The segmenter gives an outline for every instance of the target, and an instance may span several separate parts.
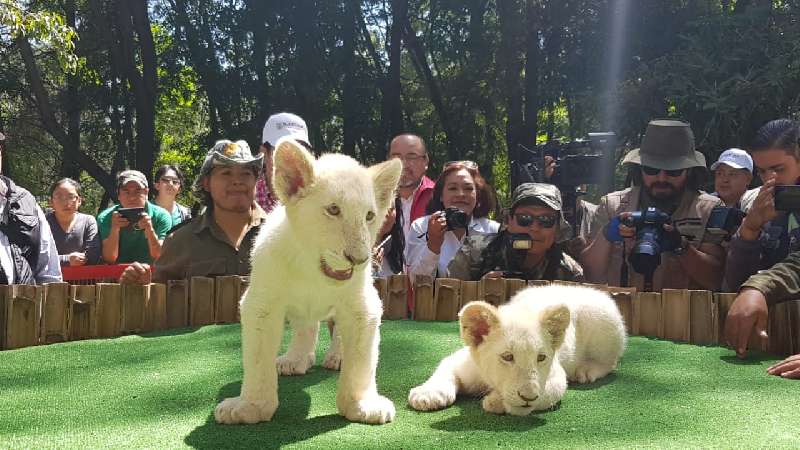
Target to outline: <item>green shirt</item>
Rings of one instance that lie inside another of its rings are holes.
[[[137,230],[132,227],[127,227],[120,230],[119,247],[118,257],[115,263],[128,263],[133,262],[152,263],[146,236],[143,230]],[[150,217],[153,228],[159,240],[163,241],[167,233],[173,226],[171,214],[164,209],[148,201],[145,206],[145,211]],[[120,204],[116,204],[98,214],[97,219],[101,241],[109,237],[111,230],[111,220],[113,212],[120,208]]]

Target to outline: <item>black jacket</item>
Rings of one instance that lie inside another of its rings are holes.
[[[34,271],[37,265],[41,242],[41,226],[38,214],[38,207],[34,197],[29,191],[16,185],[13,181],[6,177],[0,175],[0,201],[3,205],[3,211],[0,217],[0,232],[6,235],[9,241],[14,268],[13,280],[15,284],[36,284]],[[8,284],[8,277],[0,268],[0,284]]]

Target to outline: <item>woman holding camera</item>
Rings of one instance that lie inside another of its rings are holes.
[[[555,185],[540,183],[523,183],[514,190],[507,226],[497,234],[470,237],[458,251],[448,268],[450,277],[473,281],[483,278],[513,278],[531,280],[558,280],[584,282],[583,271],[579,264],[565,252],[563,246],[570,237],[570,228],[562,214],[562,202],[560,192]]]
[[[467,236],[492,234],[497,232],[499,224],[487,217],[489,212],[495,209],[496,202],[493,192],[479,173],[477,164],[471,161],[447,162],[435,184],[432,197],[426,210],[427,215],[420,218],[413,222],[406,237],[406,250],[405,257],[410,275],[429,275],[435,277],[448,277],[448,265]]]

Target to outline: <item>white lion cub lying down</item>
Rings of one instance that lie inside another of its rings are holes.
[[[216,407],[215,418],[220,424],[253,423],[270,420],[278,406],[277,374],[302,374],[313,364],[320,320],[335,316],[337,333],[341,340],[342,357],[337,399],[338,412],[350,420],[368,423],[386,423],[393,419],[396,410],[390,400],[378,394],[375,380],[382,306],[370,274],[370,259],[375,237],[391,202],[402,170],[402,162],[394,159],[366,169],[344,154],[325,154],[317,160],[296,142],[285,139],[277,143],[274,158],[274,187],[282,205],[269,214],[258,235],[252,258],[251,283],[240,304],[242,333],[243,378],[240,396],[224,400]],[[294,333],[286,354],[276,361],[286,318],[291,323]]]
[[[554,285],[524,289],[515,295],[510,302],[497,308],[485,302],[470,302],[460,311],[461,336],[466,346],[444,359],[426,382],[410,391],[408,401],[413,409],[425,411],[445,408],[454,402],[457,394],[485,395],[481,404],[486,411],[499,414],[526,415],[533,411],[544,410],[556,405],[566,391],[567,382],[589,383],[606,375],[614,369],[624,350],[626,336],[622,318],[613,300],[603,292],[587,287]]]

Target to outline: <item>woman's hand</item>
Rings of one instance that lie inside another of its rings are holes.
[[[69,262],[70,266],[81,266],[85,264],[86,264],[86,257],[85,253],[78,252],[74,252],[69,254]]]
[[[429,250],[436,254],[440,254],[444,238],[444,234],[447,230],[447,226],[444,211],[439,211],[432,214],[428,223],[427,236],[428,239],[427,244]]]

